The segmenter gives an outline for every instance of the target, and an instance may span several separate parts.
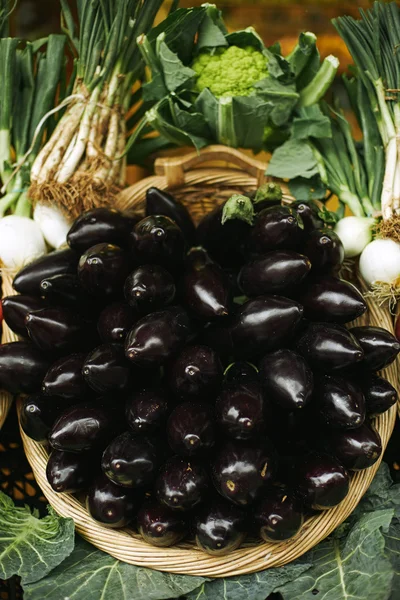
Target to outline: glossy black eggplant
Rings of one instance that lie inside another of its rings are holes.
[[[104,406],[98,403],[86,403],[88,402],[72,406],[63,411],[54,424],[50,433],[49,438],[50,445],[57,450],[80,453],[100,448],[106,443],[115,430],[115,416],[110,408]]]
[[[89,293],[97,297],[107,297],[120,295],[122,291],[124,282],[131,269],[131,265],[126,252],[119,247],[111,244],[103,243],[91,247],[80,257],[77,274],[82,287]]]
[[[351,328],[350,331],[358,341],[364,352],[362,366],[372,371],[378,371],[387,367],[395,361],[400,352],[400,342],[396,339],[392,333],[380,327],[365,326]]]
[[[137,312],[141,314],[146,314],[165,307],[169,305],[174,301],[176,290],[174,280],[170,273],[159,265],[142,265],[133,271],[127,278],[124,285],[124,292],[125,298],[129,305]]]
[[[76,493],[88,487],[93,479],[95,472],[93,465],[95,459],[91,453],[75,454],[68,452],[53,450],[50,455],[47,463],[46,472],[47,480],[55,492],[60,493]]]
[[[384,413],[397,402],[398,396],[396,389],[385,379],[374,374],[370,374],[362,373],[358,380],[365,398],[367,415],[373,416]]]
[[[47,307],[29,314],[26,318],[26,328],[30,338],[35,345],[41,350],[48,353],[65,354],[73,351],[78,348],[82,348],[82,340],[85,346],[89,341],[89,328],[87,323],[77,312],[67,308],[61,307]]]
[[[367,305],[361,293],[355,286],[348,282],[332,276],[324,276],[307,282],[297,297],[298,301],[303,305],[306,318],[313,321],[334,322],[340,324],[344,324],[354,320],[363,315],[367,309]]]
[[[43,297],[50,303],[54,305],[66,306],[76,310],[80,313],[86,314],[92,314],[95,309],[95,299],[87,294],[81,286],[76,274],[62,274],[60,275],[55,275],[51,277],[43,279],[40,285],[40,290]]]
[[[302,461],[297,467],[295,475],[295,489],[297,493],[302,499],[307,507],[317,510],[323,510],[331,508],[339,504],[346,496],[349,490],[350,478],[348,471],[334,458],[324,454],[310,456]]]
[[[140,437],[130,432],[124,432],[114,439],[105,450],[103,454],[101,463],[102,469],[106,476],[117,485],[130,488],[139,488],[152,484],[156,476],[160,461],[160,453],[157,447],[146,437]]]
[[[193,333],[192,324],[185,310],[180,307],[172,307],[162,311],[153,313],[140,319],[134,326],[129,333],[126,339],[125,348],[126,357],[134,364],[141,367],[154,367],[162,364],[175,355],[189,340]]]
[[[283,409],[289,411],[300,409],[307,405],[311,400],[313,391],[314,379],[312,371],[302,356],[290,350],[282,349],[270,354],[265,355],[260,362],[259,366],[260,370],[259,377],[265,393],[266,399],[273,402]]]
[[[280,294],[292,290],[302,282],[307,276],[311,269],[311,263],[307,257],[290,250],[275,250],[244,265],[239,273],[238,280],[239,285],[243,293],[249,297],[267,294]]]
[[[115,528],[126,527],[132,520],[138,505],[138,499],[133,495],[132,491],[115,484],[104,474],[100,474],[89,489],[86,500],[86,506],[89,513],[92,518],[106,527]]]
[[[228,384],[236,382],[238,383],[249,382],[249,381],[256,382],[259,380],[258,370],[256,366],[251,363],[243,361],[237,361],[230,364],[226,369],[224,373],[224,382]]]
[[[188,210],[185,205],[175,199],[173,195],[163,190],[161,190],[155,187],[150,187],[146,193],[146,216],[155,215],[163,215],[172,219],[181,229],[189,246],[192,245],[195,239],[196,231],[193,221]]]
[[[217,453],[212,463],[212,474],[215,487],[220,494],[235,504],[245,506],[254,502],[266,484],[272,481],[275,470],[275,459],[274,452],[269,443],[265,441],[252,445],[245,445],[235,442],[227,442]]]
[[[280,296],[261,296],[248,301],[239,308],[230,329],[232,344],[238,356],[248,357],[259,356],[279,347],[295,335],[296,328],[302,319],[303,309],[297,302]]]
[[[166,216],[160,215],[152,215],[146,217],[136,224],[131,233],[131,247],[133,255],[140,264],[158,264],[165,268],[171,272],[175,272],[180,269],[184,259],[185,249],[185,240],[182,231],[179,227],[173,220]]]
[[[306,202],[302,201],[298,201],[291,203],[290,207],[300,216],[304,225],[304,229],[306,234],[315,229],[319,229],[324,228],[324,222],[320,216],[320,209],[316,203],[311,200]]]
[[[357,429],[349,431],[331,432],[325,440],[326,449],[331,455],[335,456],[342,465],[346,468],[353,471],[357,471],[369,468],[378,460],[382,452],[382,445],[380,436],[373,426],[365,424]]]
[[[304,227],[302,220],[295,210],[287,206],[272,206],[261,211],[257,216],[251,232],[249,242],[250,250],[258,254],[263,254],[272,250],[283,249],[290,249],[298,246],[302,238]]]
[[[117,344],[103,344],[92,351],[86,358],[82,370],[83,377],[89,387],[99,394],[106,394],[110,392],[123,392],[129,389],[132,382],[132,369],[125,356],[123,345]]]
[[[318,416],[319,421],[324,425],[333,429],[354,429],[361,426],[364,422],[366,413],[366,406],[364,397],[360,387],[356,384],[348,380],[338,376],[325,375],[316,379],[315,387],[313,409]]]
[[[213,401],[222,383],[223,371],[222,365],[218,355],[213,349],[206,346],[195,345],[186,347],[169,366],[168,371],[168,380],[169,386],[174,395],[180,400],[189,399],[201,399],[207,401]]]
[[[203,248],[194,248],[187,254],[187,263],[182,285],[182,292],[184,297],[185,303],[195,316],[201,319],[208,321],[221,317],[227,316],[231,310],[231,287],[229,278],[221,267],[211,259]]]
[[[328,372],[354,366],[360,363],[364,355],[364,351],[355,336],[349,331],[343,327],[335,324],[315,323],[310,323],[300,336],[296,343],[296,349],[306,360],[311,367],[317,369]]]
[[[163,389],[159,387],[146,387],[138,391],[132,392],[127,396],[125,407],[125,414],[128,425],[134,433],[148,435],[155,433],[166,423],[169,408],[167,395]]]
[[[279,542],[293,538],[300,530],[304,522],[304,517],[302,504],[293,494],[289,489],[283,486],[272,486],[265,493],[260,501],[255,508],[254,520],[256,529],[263,540],[267,542]]]
[[[71,400],[84,400],[91,395],[91,391],[85,382],[82,374],[82,370],[86,355],[77,353],[62,358],[54,363],[47,372],[43,380],[42,387],[42,391],[45,395],[52,396],[57,396]]]
[[[213,556],[223,556],[237,549],[243,542],[247,533],[247,520],[246,515],[238,506],[218,500],[213,502],[203,509],[196,515],[195,522],[195,539],[197,546],[207,553]]]
[[[207,497],[210,489],[208,476],[203,466],[194,460],[177,457],[171,457],[161,468],[155,484],[156,493],[159,501],[173,510],[185,511],[193,509],[203,502]]]
[[[262,431],[264,427],[266,410],[261,384],[255,381],[235,381],[232,383],[225,383],[216,403],[215,411],[216,415],[216,422],[222,433],[235,440],[248,440],[256,438]]]
[[[206,249],[212,259],[225,268],[226,267],[234,267],[239,264],[243,264],[244,250],[251,228],[250,224],[238,219],[231,219],[227,221],[222,225],[222,219],[224,204],[203,217],[196,230],[197,243]]]
[[[165,505],[154,501],[147,501],[141,508],[137,515],[137,524],[139,532],[145,541],[150,544],[159,547],[168,547],[176,544],[186,536],[189,530],[189,526],[184,515],[171,509]]]
[[[47,304],[43,299],[35,296],[19,295],[15,295],[2,298],[3,317],[9,328],[20,336],[24,337],[28,336],[25,323],[25,319],[29,313],[44,308]]]
[[[102,342],[105,343],[124,343],[127,335],[139,317],[126,302],[116,302],[106,306],[100,314],[97,325],[98,333]]]
[[[215,444],[216,436],[213,411],[210,405],[205,403],[188,401],[180,404],[175,408],[168,419],[167,428],[168,441],[171,448],[175,453],[185,456],[195,457],[207,455]]]
[[[27,341],[20,341],[0,345],[0,387],[8,391],[13,394],[26,393],[33,393],[40,389],[41,383],[50,365],[50,361],[31,343]]]
[[[100,207],[85,212],[77,218],[68,233],[67,240],[69,246],[81,254],[93,246],[103,243],[115,244],[125,246],[128,241],[130,231],[132,227],[132,221],[117,210],[109,208]]]
[[[58,250],[45,255],[35,260],[27,265],[18,272],[13,282],[13,286],[18,293],[29,295],[40,295],[40,284],[42,280],[53,276],[68,273],[75,274],[79,259],[79,254],[68,248],[62,250]]]
[[[48,435],[56,419],[61,411],[65,409],[64,402],[58,398],[48,397],[37,393],[24,397],[21,401],[19,416],[22,429],[27,436],[39,443],[46,443]]]
[[[340,239],[334,231],[327,228],[313,230],[308,236],[303,249],[304,254],[308,256],[311,261],[313,272],[327,274],[338,271],[344,260],[344,248]]]

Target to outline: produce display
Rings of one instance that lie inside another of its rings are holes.
[[[343,245],[316,205],[297,202],[289,206],[281,204],[277,188],[275,200],[266,201],[265,188],[247,196],[237,194],[203,218],[196,229],[186,208],[167,193],[151,187],[146,194],[145,215],[127,215],[103,207],[80,215],[67,234],[68,245],[28,264],[15,276],[14,287],[20,295],[3,299],[4,320],[22,341],[0,346],[0,386],[16,394],[23,394],[20,417],[25,434],[50,448],[46,477],[54,491],[85,495],[87,510],[96,521],[108,527],[130,527],[151,544],[167,547],[189,536],[209,555],[223,555],[239,547],[246,537],[278,542],[296,536],[308,515],[338,505],[348,494],[351,473],[372,466],[380,457],[383,448],[372,419],[396,403],[396,391],[378,372],[390,365],[400,352],[400,343],[386,329],[351,324],[368,309],[360,291],[338,275],[344,259]]]

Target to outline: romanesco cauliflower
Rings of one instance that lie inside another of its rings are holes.
[[[204,52],[199,55],[194,61],[192,65],[193,70],[199,75],[196,86],[200,93],[206,87],[218,98],[223,97],[248,96],[252,93],[254,84],[268,76],[267,59],[263,54],[252,47],[241,48],[236,46],[229,47],[217,50],[216,54],[211,54]]]

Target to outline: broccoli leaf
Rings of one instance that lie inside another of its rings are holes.
[[[52,569],[60,564],[72,551],[74,547],[74,520],[60,517],[49,506],[49,514],[41,520],[36,513],[30,511],[29,507],[16,507],[11,499],[0,491],[0,579],[7,579],[14,575],[20,576],[23,584],[37,581],[47,575]]]
[[[203,138],[209,139],[211,136],[208,126],[203,114],[196,112],[190,112],[187,110],[182,110],[179,106],[177,102],[170,101],[170,108],[174,119],[175,125],[186,133]]]
[[[152,104],[160,100],[165,97],[169,93],[165,85],[164,78],[161,72],[153,71],[152,74],[152,79],[142,85],[143,100],[146,104],[147,102]]]
[[[289,181],[289,188],[292,195],[299,201],[307,202],[311,200],[316,200],[323,199],[326,193],[326,188],[318,175],[316,175],[308,179],[301,177],[297,177]]]
[[[275,151],[267,168],[266,174],[274,177],[292,179],[298,177],[302,177],[308,179],[319,173],[317,161],[310,146],[306,141],[290,139]]]
[[[332,137],[332,133],[331,122],[328,116],[323,113],[318,105],[313,105],[306,108],[301,108],[299,116],[294,118],[292,128],[292,138],[297,139],[307,139],[308,137],[321,138]]]
[[[228,46],[228,42],[224,34],[221,29],[214,21],[211,16],[207,13],[202,22],[199,29],[198,38],[196,46],[196,51],[199,51],[205,48],[211,48],[224,47]]]
[[[165,42],[161,42],[159,46],[159,51],[158,55],[161,62],[166,86],[170,92],[173,92],[180,88],[186,87],[190,87],[192,82],[194,81],[197,76],[196,72],[189,67],[184,66],[177,54],[171,51]]]
[[[199,112],[203,115],[206,122],[212,134],[212,139],[216,141],[218,140],[218,123],[219,105],[218,101],[208,88],[204,88],[201,92],[196,99],[194,106],[195,110]]]
[[[246,29],[230,33],[226,36],[226,40],[230,46],[236,46],[244,48],[248,46],[252,46],[261,52],[265,49],[262,39],[260,37],[252,27]]]
[[[267,101],[257,96],[249,96],[247,97],[237,97],[233,98],[233,118],[235,126],[236,135],[239,147],[248,148],[257,151],[261,149],[263,144],[264,130],[263,126],[266,122],[266,119],[271,111],[271,104]]]
[[[271,120],[277,126],[282,126],[289,120],[293,110],[297,103],[299,97],[294,85],[284,85],[279,81],[273,77],[266,77],[255,84],[254,86],[257,90],[259,95],[270,102],[271,110],[269,111]]]
[[[385,542],[386,542],[385,549],[385,553],[391,564],[394,572],[394,577],[392,583],[392,592],[390,596],[390,600],[400,600],[400,511],[398,510],[387,532],[384,532]],[[399,490],[397,490],[397,499],[399,496]]]
[[[160,103],[148,111],[147,111],[146,116],[148,123],[165,138],[175,145],[180,146],[193,146],[198,150],[210,143],[206,138],[186,132],[173,124],[173,119],[170,111],[163,114],[164,112],[169,110],[168,101]]]

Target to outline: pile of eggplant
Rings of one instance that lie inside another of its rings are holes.
[[[378,373],[396,359],[400,345],[391,333],[378,327],[345,327],[368,309],[361,292],[338,276],[345,255],[340,241],[332,229],[324,225],[317,206],[311,203],[256,205],[253,224],[223,205],[204,217],[196,229],[186,208],[169,194],[152,187],[147,192],[145,218],[101,207],[79,216],[68,234],[68,246],[38,259],[24,267],[13,280],[18,295],[3,299],[4,319],[22,341],[0,346],[0,386],[22,397],[21,424],[28,437],[49,447],[47,478],[54,491],[81,494],[92,518],[107,527],[129,527],[155,546],[171,546],[188,536],[207,553],[219,556],[238,548],[246,536],[276,542],[297,535],[306,517],[339,504],[348,494],[351,472],[371,467],[382,455],[381,441],[371,419],[396,403],[396,390]]]

